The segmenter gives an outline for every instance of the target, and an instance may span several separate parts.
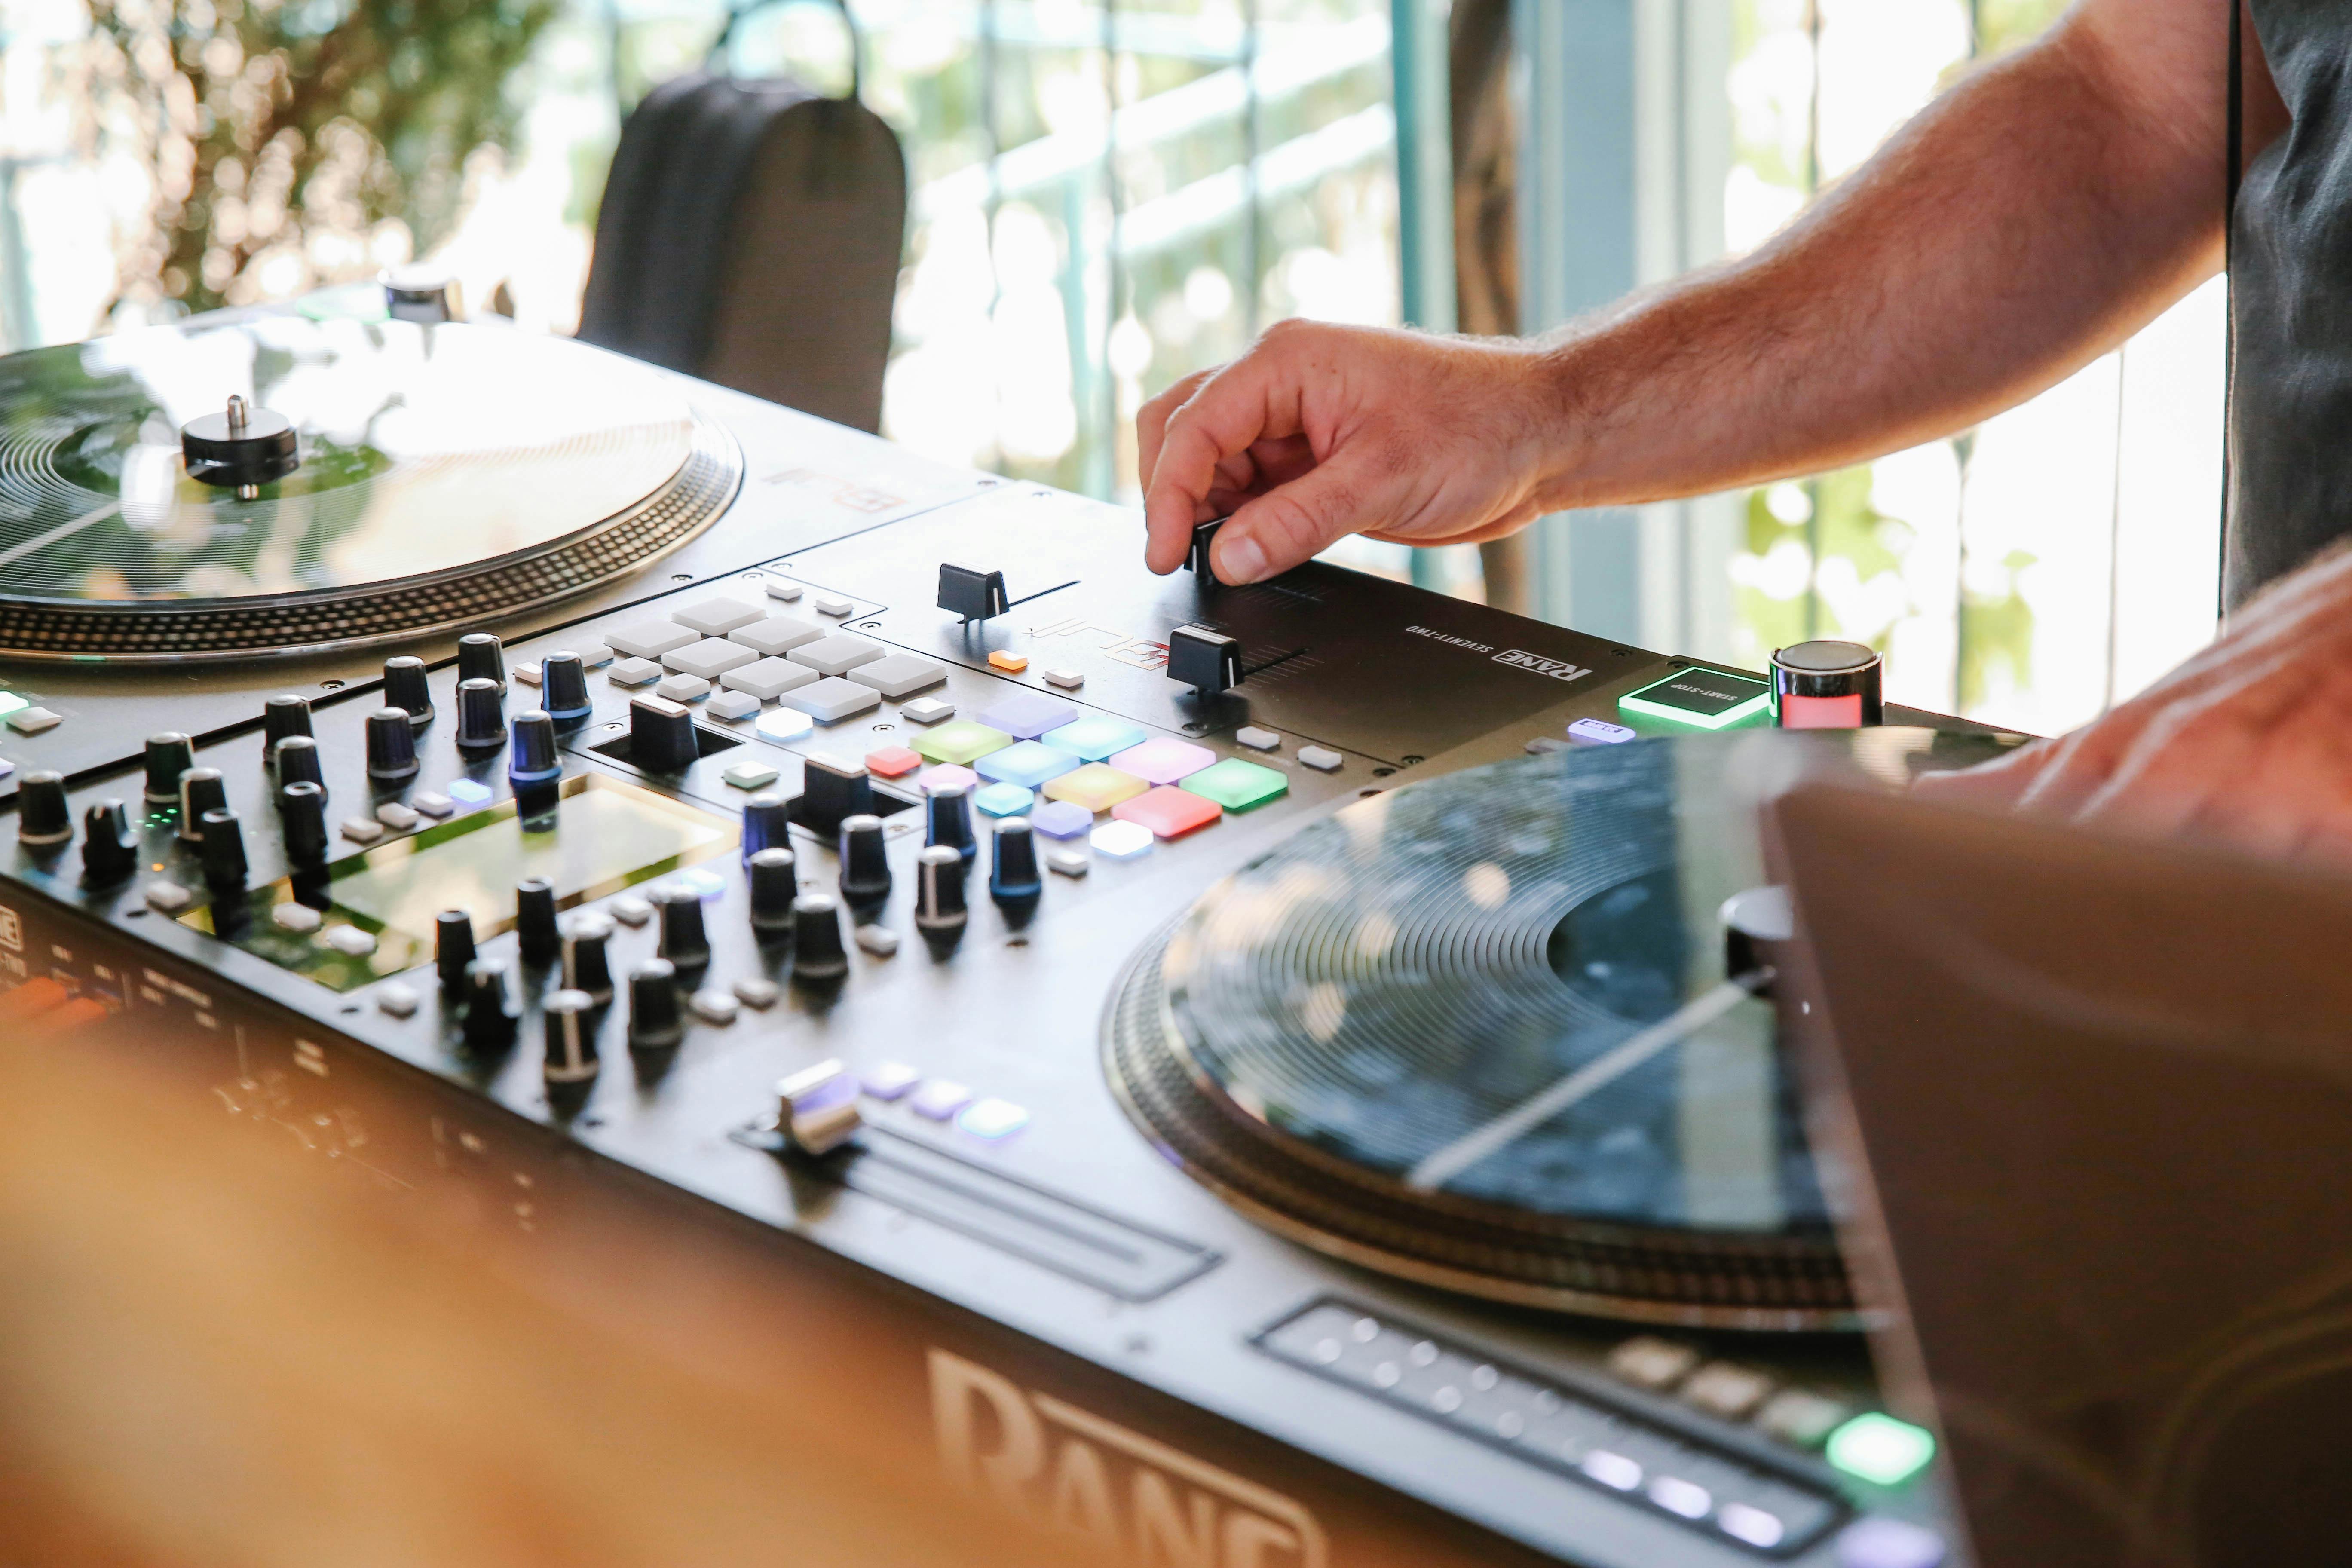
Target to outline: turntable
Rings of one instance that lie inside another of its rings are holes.
[[[740,1221],[730,1243],[788,1264],[810,1394],[859,1408],[1019,1525],[1086,1524],[1133,1560],[1247,1568],[1463,1563],[1931,1565],[1944,1552],[1930,1435],[1880,1394],[1773,1034],[1769,910],[1727,945],[1719,911],[1762,883],[1748,807],[1794,746],[1896,780],[1987,755],[2017,739],[1855,698],[1845,655],[1759,676],[1583,636],[1318,563],[1249,588],[1144,573],[1133,515],[1055,490],[929,465],[872,438],[590,349],[486,326],[359,320],[322,311],[247,314],[0,361],[0,792],[16,792],[0,858],[0,986],[128,1013],[200,1067],[227,1113],[306,1128],[292,1171],[348,1152],[321,1130],[364,1124],[370,1167],[409,1187],[530,1194],[532,1227],[629,1199]],[[1811,738],[1773,732],[1783,722],[1886,721]]]

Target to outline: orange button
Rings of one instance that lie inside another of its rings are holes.
[[[1112,806],[1111,816],[1149,827],[1158,838],[1172,839],[1213,823],[1223,814],[1215,803],[1171,785],[1162,785]]]
[[[901,746],[886,746],[870,751],[865,757],[866,765],[871,774],[887,778],[896,778],[911,772],[922,764],[922,758],[910,749]]]
[[[1028,657],[1000,650],[990,653],[988,662],[992,667],[1008,673],[1019,673],[1025,670],[1029,663]]]

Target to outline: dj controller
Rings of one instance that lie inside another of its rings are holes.
[[[1412,1563],[1932,1567],[1955,1554],[1927,1430],[1885,1408],[1776,1033],[1763,928],[1718,919],[1765,881],[1746,807],[1779,746],[1820,743],[1886,777],[1974,760],[2015,739],[1878,704],[1874,672],[1796,650],[1769,678],[1634,649],[1318,562],[1249,587],[1218,584],[1204,556],[1167,578],[1147,573],[1134,514],[1038,486],[941,467],[873,438],[575,344],[480,326],[322,310],[235,315],[0,361],[0,990],[31,985],[205,1061],[226,1114],[302,1128],[308,1158],[361,1158],[398,1184],[477,1183],[540,1229],[626,1190],[740,1220],[807,1273],[797,1312],[879,1327],[865,1362],[822,1372],[938,1457],[929,1486],[972,1488],[1010,1516],[1090,1530],[1133,1562],[1263,1568]],[[337,1119],[365,1086],[411,1110],[355,1144]]]

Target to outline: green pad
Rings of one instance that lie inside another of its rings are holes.
[[[1214,802],[1229,812],[1244,812],[1286,794],[1287,778],[1278,771],[1239,759],[1227,759],[1183,777],[1178,787]]]
[[[1770,700],[1770,685],[1759,679],[1702,668],[1686,668],[1619,699],[1620,710],[1710,731],[1720,730],[1766,711]]]
[[[1011,745],[1013,738],[1001,731],[971,721],[953,721],[929,729],[912,742],[912,749],[932,763],[967,765],[978,759]]]

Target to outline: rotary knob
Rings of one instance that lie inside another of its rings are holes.
[[[803,762],[803,781],[799,815],[803,824],[813,832],[830,837],[836,836],[845,818],[875,812],[869,774],[862,764],[832,762],[821,757],[808,757]]]
[[[465,968],[463,985],[465,1010],[462,1034],[467,1044],[477,1051],[496,1052],[512,1045],[516,1035],[518,1021],[505,966],[492,961],[477,959]]]
[[[549,653],[541,662],[541,693],[545,710],[557,723],[572,722],[589,717],[593,711],[584,663],[580,655],[566,650]]]
[[[789,937],[794,925],[794,904],[799,897],[796,861],[791,850],[780,847],[762,849],[751,857],[749,864],[751,925],[764,938]]]
[[[455,742],[461,750],[493,751],[506,744],[507,734],[502,700],[502,689],[499,682],[486,678],[461,679],[457,689],[457,730]]]
[[[763,793],[752,797],[744,807],[741,844],[744,860],[749,864],[760,852],[772,848],[789,851],[790,814],[793,797],[776,793]]]
[[[144,797],[150,805],[174,805],[180,798],[180,775],[195,765],[193,742],[186,734],[167,731],[150,736],[144,743],[143,758],[145,776]]]
[[[384,708],[369,714],[365,727],[366,770],[371,779],[385,784],[395,784],[415,777],[419,767],[414,730],[407,711],[395,708]]]
[[[682,705],[656,697],[636,697],[631,702],[629,761],[647,773],[665,773],[683,772],[700,757],[691,712]]]
[[[268,698],[264,707],[264,760],[274,760],[278,743],[292,737],[310,737],[313,734],[312,715],[309,700],[296,694],[281,694]]]
[[[932,788],[926,796],[926,846],[951,847],[966,861],[975,858],[976,849],[968,788],[961,784]]]
[[[280,836],[289,862],[297,867],[314,867],[325,861],[330,845],[325,813],[325,793],[322,786],[310,780],[281,784],[278,797]]]
[[[683,1038],[684,1024],[676,968],[667,961],[657,958],[646,962],[632,972],[629,983],[630,1015],[627,1037],[632,1049],[662,1050],[676,1047]]]
[[[1034,834],[1027,817],[1015,816],[1000,819],[994,826],[990,885],[991,899],[1016,923],[1034,910],[1043,893],[1042,878]]]
[[[250,871],[241,822],[236,811],[224,807],[205,812],[202,820],[201,860],[205,880],[217,893],[242,892]]]
[[[509,781],[518,793],[535,786],[543,786],[561,778],[563,771],[553,721],[549,713],[534,710],[517,714],[512,722],[509,765]]]
[[[839,885],[843,900],[855,910],[868,910],[887,901],[892,883],[884,838],[884,825],[878,816],[863,813],[845,818],[840,826],[838,855],[840,868]]]
[[[655,890],[654,899],[659,920],[658,955],[680,969],[698,969],[709,963],[710,951],[700,895],[689,887],[667,886]]]
[[[523,879],[517,887],[517,930],[519,952],[527,965],[541,966],[553,962],[561,953],[562,940],[558,925],[554,884],[546,878],[534,877]]]
[[[916,928],[936,952],[943,953],[958,944],[968,924],[967,865],[961,854],[952,846],[936,845],[926,847],[918,854]]]
[[[836,900],[814,893],[798,898],[793,904],[793,978],[816,984],[838,980],[846,974],[848,966]]]
[[[109,886],[128,879],[138,869],[139,840],[131,831],[124,804],[119,800],[106,800],[87,809],[84,818],[83,868],[85,881],[93,886]]]
[[[289,736],[276,744],[272,753],[272,761],[279,786],[300,782],[315,784],[324,791],[323,770],[320,749],[316,740],[310,736]]]
[[[599,1005],[610,1002],[614,994],[614,984],[609,964],[609,942],[614,928],[612,919],[597,910],[576,910],[563,927],[562,981],[565,988],[586,994]]]
[[[205,812],[226,807],[227,804],[224,776],[220,771],[207,766],[184,770],[179,779],[179,822],[177,833],[181,841],[193,845],[201,844],[203,817]]]
[[[243,500],[256,499],[260,485],[273,482],[295,471],[299,463],[299,438],[290,420],[272,411],[254,406],[240,395],[230,395],[222,414],[200,416],[181,428],[184,464],[190,477],[215,487],[234,489]]]
[[[63,774],[51,770],[35,770],[23,775],[18,792],[18,841],[33,849],[50,849],[71,841],[72,821]]]
[[[584,992],[565,987],[550,994],[541,1004],[545,1032],[544,1079],[551,1086],[577,1086],[593,1079],[599,1070],[593,997]]]
[[[489,634],[478,633],[466,635],[459,639],[457,669],[460,684],[471,679],[489,679],[505,690],[507,675],[500,638]]]
[[[1792,729],[1847,729],[1884,724],[1882,656],[1865,645],[1840,640],[1816,640],[1777,649],[1771,658],[1773,709],[1780,727]]]
[[[431,722],[436,713],[426,666],[420,658],[403,656],[387,659],[383,665],[383,697],[386,707],[405,710],[413,727],[421,728]]]
[[[463,909],[441,910],[436,916],[436,973],[445,992],[455,994],[463,988],[468,969],[478,959],[478,948],[470,915]]]

